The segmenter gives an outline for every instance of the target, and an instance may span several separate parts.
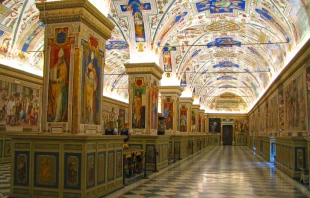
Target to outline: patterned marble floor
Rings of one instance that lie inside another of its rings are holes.
[[[250,198],[254,197],[265,198],[274,198],[278,197],[285,198],[300,198],[307,197],[275,173],[274,165],[262,161],[253,154],[254,153],[245,147],[224,146],[220,147],[210,147],[194,156],[182,161],[162,174],[158,174],[155,179],[150,180],[120,197],[125,198],[141,198],[145,197],[150,198],[194,198],[198,197],[207,198]],[[10,175],[10,164],[0,164],[0,198],[5,198],[9,195]],[[116,197],[111,194],[106,197]]]
[[[181,198],[185,197],[192,198],[198,197],[209,198],[250,198],[254,197],[267,198],[273,198],[277,197],[286,198],[292,197],[297,198],[306,197],[294,187],[277,175],[274,170],[274,165],[264,162],[257,158],[250,150],[245,147],[221,146],[223,147],[209,147],[204,151],[175,167],[170,169],[164,173],[134,189],[122,196],[124,198],[160,197],[161,198],[170,197]]]

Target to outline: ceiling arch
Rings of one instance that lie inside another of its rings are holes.
[[[106,49],[104,79],[104,95],[128,101],[128,77],[125,72],[124,63],[139,55],[135,48],[137,44],[144,45],[151,55],[158,59],[159,66],[172,75],[163,75],[175,77],[181,85],[192,91],[193,96],[199,99],[201,106],[206,107],[206,111],[217,111],[240,112],[247,112],[248,108],[253,104],[268,87],[275,77],[281,72],[292,57],[310,37],[310,4],[308,0],[263,0],[136,0],[104,0],[103,4],[96,4],[103,1],[90,0],[98,9],[103,11],[116,26],[112,33],[112,37],[106,42]],[[44,0],[4,0],[0,7],[0,63],[43,76],[43,54],[45,26],[39,22],[39,13],[35,6],[35,2],[44,2]],[[136,38],[134,12],[139,12],[143,26],[144,39]],[[164,54],[171,59],[171,67],[167,70]],[[222,104],[231,102],[231,106]],[[185,77],[186,83],[181,82]],[[240,106],[235,104],[239,100]]]

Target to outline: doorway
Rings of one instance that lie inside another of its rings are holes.
[[[232,145],[233,135],[233,126],[231,125],[223,125],[223,145]]]

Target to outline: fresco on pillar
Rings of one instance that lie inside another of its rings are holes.
[[[306,100],[305,102],[306,97],[305,76],[302,74],[292,81],[288,86],[284,88],[285,113],[285,131],[289,132],[293,132],[296,131],[301,132],[306,131]]]
[[[92,124],[97,125],[101,123],[100,108],[100,102],[102,98],[101,90],[101,77],[102,79],[101,73],[101,69],[103,56],[103,51],[99,50],[98,45],[98,39],[93,36],[90,36],[88,41],[82,40],[83,51],[82,72],[81,98],[82,98],[81,102],[82,110],[81,123],[86,124]]]
[[[177,118],[176,116],[177,124],[177,131],[180,131],[180,122],[177,120],[180,120],[180,104],[179,99],[178,97],[176,102],[177,104],[177,109],[176,107],[177,111]]]
[[[150,94],[150,118],[151,124],[150,128],[153,129],[157,129],[158,127],[158,91],[159,93],[158,87],[154,86],[154,84],[152,84]]]
[[[39,131],[40,107],[40,94],[39,89],[37,89],[6,81],[1,79],[0,82],[0,128],[5,127],[7,132],[11,128],[15,130],[18,128],[23,129],[27,128],[31,128],[31,130]]]
[[[164,102],[164,116],[166,120],[166,130],[173,130],[173,121],[174,119],[173,114],[173,110],[174,100],[170,97],[165,97]]]
[[[196,111],[194,110],[192,110],[191,115],[191,132],[196,132]]]
[[[143,129],[145,128],[145,123],[146,103],[146,90],[143,77],[137,77],[136,79],[135,77],[135,82],[133,86],[133,92],[132,111],[132,128],[136,128]]]
[[[187,132],[187,113],[188,109],[185,105],[181,105],[180,112],[180,132]]]
[[[47,122],[68,122],[68,95],[70,87],[69,86],[69,77],[71,61],[71,46],[74,42],[74,38],[68,36],[68,28],[55,28],[55,38],[49,38],[48,42],[50,50],[49,59],[49,71],[48,76],[49,80],[48,87],[48,99]]]
[[[199,115],[198,120],[198,132],[203,132],[202,129],[203,127],[200,125],[204,122],[202,117],[203,116]]]

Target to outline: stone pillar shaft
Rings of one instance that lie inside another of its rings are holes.
[[[125,63],[126,72],[129,76],[128,80],[129,104],[129,127],[133,129],[133,134],[157,134],[158,126],[158,103],[159,85],[159,81],[162,77],[163,71],[156,63]]]
[[[183,90],[184,89],[178,86],[162,86],[160,87],[161,99],[161,111],[163,115],[166,119],[166,133],[169,134],[175,134],[180,131],[180,110],[179,112],[180,107],[179,100],[180,100],[180,96]]]
[[[180,98],[180,133],[189,134],[191,130],[191,112],[192,108],[193,98]]]
[[[91,4],[86,0],[64,1],[38,3],[37,7],[40,11],[40,19],[45,25],[45,44],[46,48],[44,72],[44,83],[42,125],[43,132],[60,134],[65,133],[77,134],[78,133],[101,133],[101,125],[102,89],[104,61],[105,41],[110,38],[114,25]]]

